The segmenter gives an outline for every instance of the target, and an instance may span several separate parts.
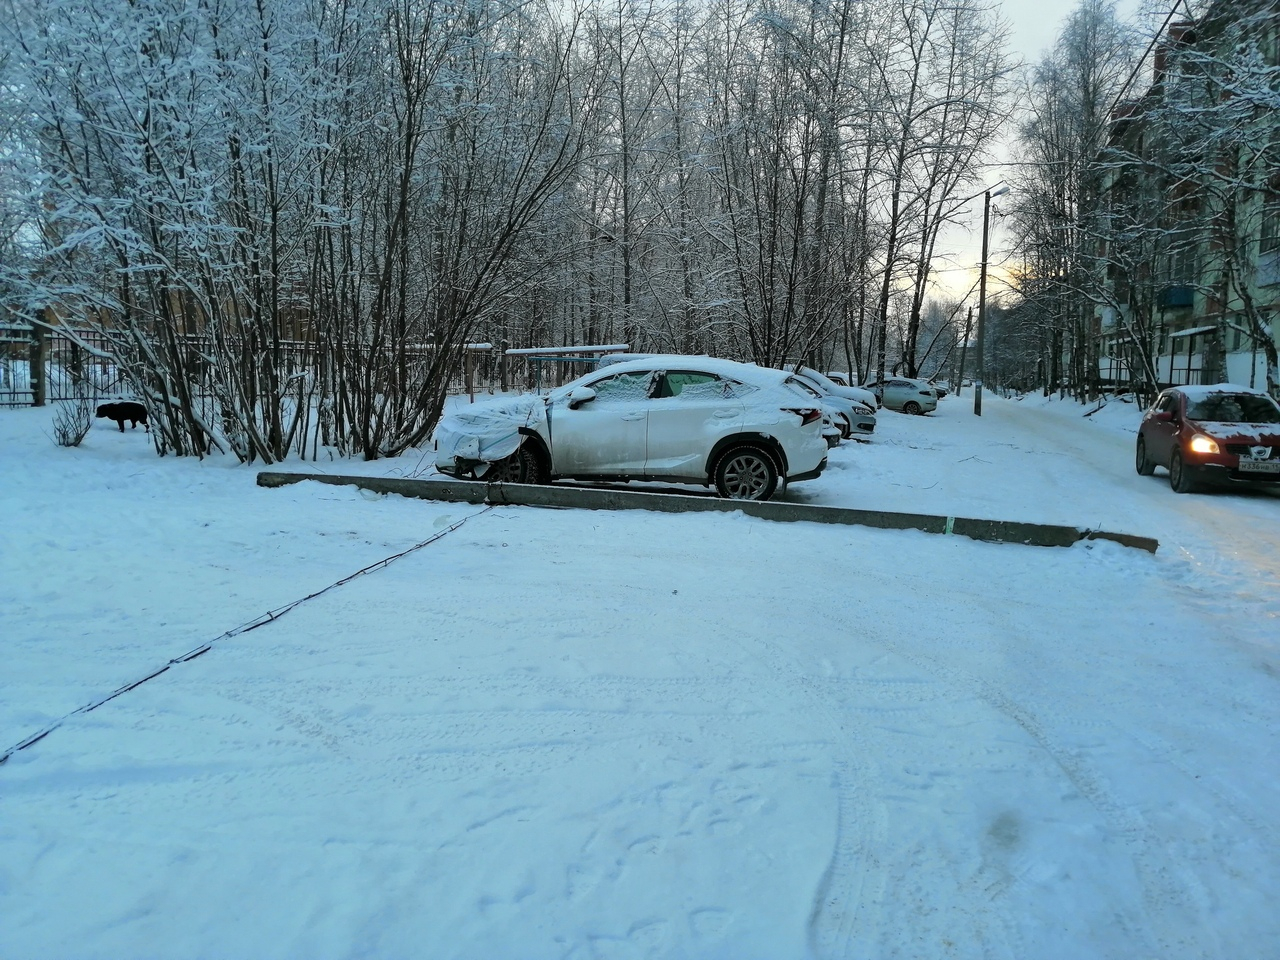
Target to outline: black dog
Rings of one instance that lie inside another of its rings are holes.
[[[124,432],[124,424],[126,420],[131,421],[131,427],[136,429],[137,424],[141,422],[147,430],[147,411],[143,404],[133,401],[120,401],[98,405],[96,412],[96,418],[107,418],[115,421],[119,426],[120,431]]]

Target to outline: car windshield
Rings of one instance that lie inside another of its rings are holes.
[[[1260,394],[1244,393],[1233,394],[1215,393],[1189,400],[1187,415],[1189,419],[1202,421],[1256,423],[1280,423],[1280,407],[1267,397]]]
[[[815,383],[821,388],[830,392],[831,389],[838,386],[835,382],[823,374],[805,366],[797,371],[798,374]]]
[[[810,397],[821,398],[822,394],[817,389],[801,378],[793,376],[788,378],[785,382],[789,386]]]
[[[548,396],[548,400],[553,403],[564,400],[576,388],[585,386],[595,390],[598,397],[610,400],[642,400],[647,397],[654,374],[652,370],[642,370],[609,375],[586,383],[580,378],[554,390]]]

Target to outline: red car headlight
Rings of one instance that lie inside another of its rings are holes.
[[[1189,447],[1191,451],[1202,454],[1211,454],[1215,455],[1220,453],[1220,449],[1218,443],[1212,438],[1206,435],[1200,434],[1195,434],[1190,441]]]

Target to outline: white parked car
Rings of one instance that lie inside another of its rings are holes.
[[[784,386],[785,372],[713,358],[658,355],[609,364],[544,396],[528,395],[477,404],[442,418],[434,434],[437,470],[453,476],[501,482],[547,483],[557,479],[648,480],[713,485],[721,497],[767,501],[780,485],[818,477],[826,465],[827,444],[822,435],[821,405]]]
[[[936,410],[938,399],[937,393],[931,384],[924,380],[895,376],[886,378],[883,384],[873,381],[862,384],[863,388],[875,393],[883,406],[909,414],[918,415]]]
[[[824,392],[849,399],[860,403],[869,408],[873,413],[878,406],[878,399],[874,393],[861,387],[848,385],[847,377],[825,374],[806,366],[797,366],[794,371],[816,382]]]
[[[831,392],[806,372],[792,372],[788,378],[787,383],[804,391],[809,395],[817,397],[823,405],[824,409],[841,428],[841,436],[846,439],[856,436],[867,436],[874,433],[876,422],[874,408],[856,400]]]
[[[822,433],[829,447],[838,446],[842,439],[851,437],[851,428],[848,414],[837,399],[824,396],[821,392],[802,379],[791,376],[784,381],[787,387],[809,402],[819,405],[822,411]]]

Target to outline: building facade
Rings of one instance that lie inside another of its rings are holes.
[[[1097,231],[1099,378],[1105,384],[1151,389],[1174,384],[1229,382],[1277,389],[1276,353],[1280,340],[1280,0],[1214,0],[1197,19],[1170,24],[1154,49],[1150,86],[1142,97],[1119,104],[1113,113],[1110,141],[1101,158],[1103,184]]]

